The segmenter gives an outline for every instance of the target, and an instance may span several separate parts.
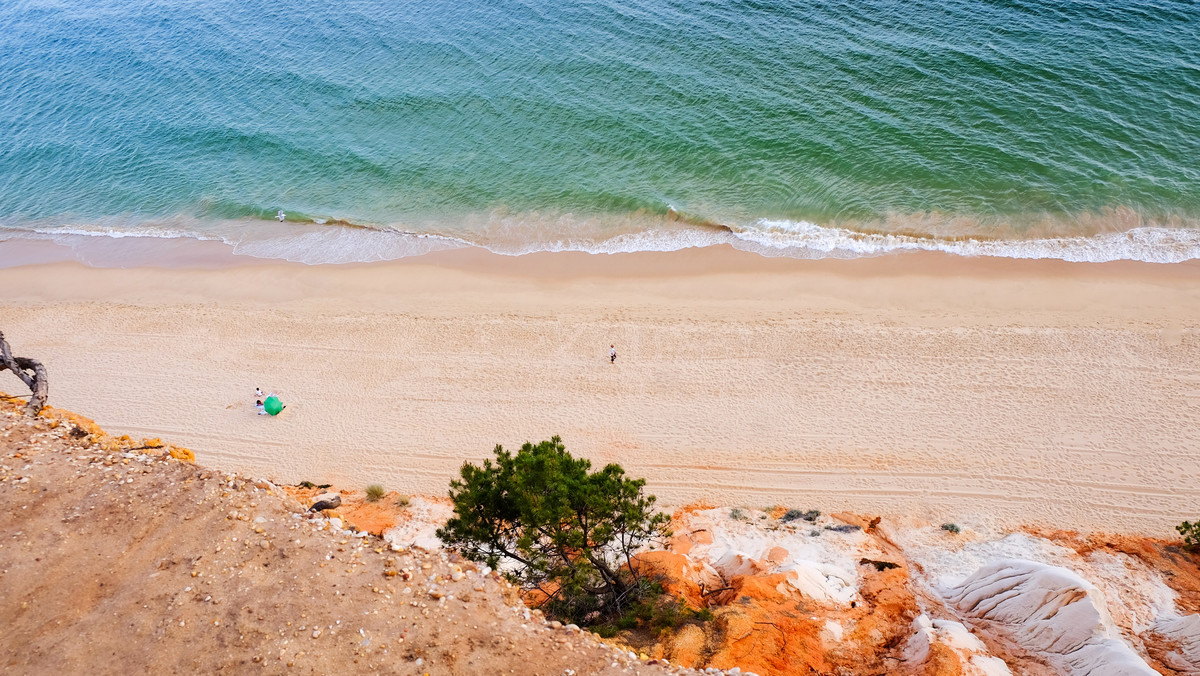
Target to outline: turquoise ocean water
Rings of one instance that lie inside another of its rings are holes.
[[[102,238],[218,239],[245,255],[316,263],[379,260],[472,243],[498,252],[666,250],[724,242],[774,256],[857,256],[925,248],[994,256],[1177,261],[1200,257],[1200,3],[1165,1],[856,0],[845,2],[539,0],[475,2],[196,0],[10,0],[0,4],[0,240],[44,239],[77,249]]]

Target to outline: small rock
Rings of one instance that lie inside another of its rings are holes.
[[[341,505],[341,498],[339,494],[335,493],[326,493],[317,497],[317,501],[310,507],[310,511],[321,511],[330,509],[334,509]]]
[[[321,634],[321,631],[322,630],[318,629],[313,631],[312,636],[313,639],[319,638]]]
[[[254,519],[254,523],[259,524],[266,523],[267,519],[261,516],[259,516]]]

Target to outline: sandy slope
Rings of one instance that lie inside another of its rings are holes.
[[[0,638],[0,672],[15,674],[216,674],[399,674],[457,676],[461,674],[661,674],[667,671],[618,653],[569,628],[553,628],[528,611],[490,575],[443,552],[394,551],[382,540],[330,532],[323,521],[302,518],[303,507],[270,487],[157,454],[110,452],[70,436],[71,426],[31,420],[0,407],[0,612],[5,619]]]
[[[90,413],[111,432],[167,437],[201,450],[203,462],[293,482],[304,479],[433,494],[442,492],[462,461],[483,458],[497,442],[510,445],[560,434],[570,449],[601,462],[619,461],[670,505],[694,500],[917,515],[937,521],[1015,523],[1166,535],[1182,518],[1194,518],[1200,490],[1192,480],[1200,465],[1200,267],[971,260],[919,255],[857,261],[775,261],[727,250],[614,256],[553,254],[506,258],[459,252],[424,260],[356,267],[255,266],[220,270],[95,270],[64,264],[0,270],[0,324],[19,354],[39,357],[51,366],[53,404]],[[251,396],[255,385],[280,392],[289,407],[278,420],[254,415]],[[606,360],[610,342],[620,351],[616,366]],[[17,387],[0,376],[0,389]]]

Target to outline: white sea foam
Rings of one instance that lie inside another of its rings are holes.
[[[724,244],[766,256],[809,259],[866,257],[916,251],[934,251],[967,257],[980,256],[1022,259],[1055,259],[1073,262],[1104,262],[1120,260],[1173,263],[1200,258],[1200,230],[1158,227],[1138,227],[1126,231],[1085,236],[1027,239],[943,238],[861,232],[800,221],[761,220],[747,227],[693,226],[675,223],[608,234],[594,223],[529,224],[524,230],[520,217],[507,219],[500,227],[446,234],[415,232],[398,228],[243,221],[203,222],[183,217],[153,221],[104,220],[92,223],[76,223],[0,228],[0,239],[48,240],[65,248],[64,258],[102,267],[126,263],[112,247],[97,246],[96,239],[181,240],[177,248],[188,240],[218,242],[228,246],[232,255],[315,264],[332,264],[386,261],[454,248],[477,246],[501,255],[520,255],[537,252],[579,252],[609,254],[652,251],[665,252]],[[0,265],[20,265],[21,260],[0,260]],[[560,238],[554,230],[578,233]]]
[[[916,251],[935,251],[968,257],[980,256],[1025,259],[1056,259],[1074,262],[1105,262],[1119,260],[1171,263],[1200,258],[1200,230],[1158,227],[1138,227],[1126,231],[1087,236],[1025,239],[989,239],[922,237],[896,234],[865,233],[843,228],[827,227],[804,221],[763,220],[747,227],[673,225],[606,236],[597,228],[582,228],[588,235],[562,238],[545,237],[543,228],[532,228],[525,238],[519,226],[506,226],[502,233],[487,232],[478,237],[462,236],[461,241],[503,255],[519,255],[542,251],[610,254],[649,251],[664,252],[726,244],[763,255],[808,259],[831,258],[856,258]]]
[[[435,251],[471,246],[453,238],[398,232],[386,229],[308,224],[286,224],[233,221],[204,223],[182,220],[167,224],[151,222],[132,225],[108,222],[0,230],[0,241],[22,239],[48,243],[60,248],[58,257],[34,261],[73,260],[97,267],[122,267],[151,264],[191,265],[195,258],[186,251],[189,243],[205,242],[220,246],[229,256],[296,262],[308,264],[338,264],[386,261],[421,255]],[[26,262],[11,256],[0,256],[0,267],[20,265]],[[104,241],[121,241],[118,247],[105,245]]]
[[[266,259],[280,259],[308,264],[335,264],[376,262],[422,255],[436,251],[466,246],[449,238],[426,236],[365,228],[319,226],[283,236],[247,236],[226,242],[232,244],[234,254]]]
[[[721,231],[689,228],[670,231],[646,231],[620,234],[612,237],[596,239],[565,239],[541,242],[515,243],[499,243],[487,242],[478,244],[494,253],[508,255],[520,255],[538,252],[580,252],[596,254],[611,254],[641,252],[667,252],[693,248],[713,246],[732,242],[728,233]]]
[[[1119,260],[1171,263],[1200,258],[1200,231],[1157,227],[1139,227],[1124,232],[1099,234],[1088,237],[1067,237],[1015,240],[953,239],[858,232],[846,229],[825,227],[807,222],[761,220],[752,228],[738,229],[733,236],[751,247],[738,246],[766,254],[808,258],[851,258],[907,251],[937,251],[964,256],[982,256],[1024,259],[1057,259],[1073,262],[1105,262]]]

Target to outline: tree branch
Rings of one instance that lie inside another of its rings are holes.
[[[46,404],[49,392],[47,370],[38,360],[22,357],[13,357],[9,345],[0,331],[0,366],[14,373],[31,391],[30,401],[25,410],[28,415],[36,416]]]

